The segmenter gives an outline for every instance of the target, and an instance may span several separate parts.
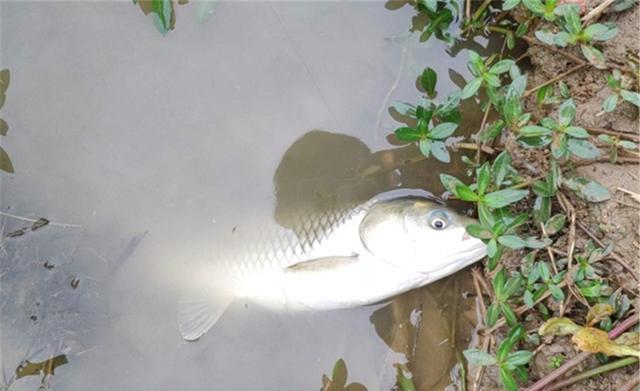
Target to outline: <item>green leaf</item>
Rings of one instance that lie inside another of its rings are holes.
[[[568,126],[573,120],[576,114],[576,107],[575,103],[572,99],[568,99],[560,106],[558,110],[559,122],[561,126]]]
[[[171,28],[171,21],[173,14],[173,6],[171,0],[151,0],[151,4],[152,16],[155,25],[159,32],[164,36]]]
[[[393,108],[401,115],[405,116],[416,117],[416,108],[415,106],[405,102],[397,101],[393,104]]]
[[[500,314],[500,310],[498,306],[494,303],[487,308],[487,326],[492,327],[495,325],[498,319]]]
[[[580,127],[574,126],[570,126],[565,129],[565,133],[566,133],[573,137],[578,138],[587,138],[589,137],[589,133],[584,129]]]
[[[466,99],[472,96],[477,92],[481,85],[483,80],[481,77],[477,77],[466,84],[462,91],[461,99]]]
[[[489,184],[491,179],[491,175],[488,162],[485,162],[480,168],[477,175],[477,193],[483,196]]]
[[[548,45],[552,45],[555,43],[555,39],[556,35],[551,32],[547,29],[542,29],[544,30],[536,30],[534,34],[537,39],[543,43]]]
[[[505,390],[510,391],[517,391],[518,389],[517,381],[508,368],[504,367],[500,367],[500,378]]]
[[[438,125],[431,129],[429,133],[429,137],[433,139],[444,139],[452,135],[456,129],[458,125],[454,123],[450,122],[445,122]]]
[[[601,51],[590,45],[582,44],[580,47],[583,54],[588,61],[595,67],[599,69],[606,69],[607,67],[605,58]]]
[[[501,311],[503,314],[507,323],[507,324],[511,326],[516,324],[517,322],[517,318],[515,314],[509,305],[505,303],[500,303],[500,307]]]
[[[562,14],[566,22],[565,28],[572,34],[576,35],[582,31],[580,16],[580,9],[577,5],[573,4],[567,4],[563,6],[562,5],[561,10]]]
[[[214,9],[218,3],[218,0],[200,0],[198,3],[198,7],[196,11],[196,19],[198,23],[204,23],[210,16],[213,13]]]
[[[455,177],[452,176],[447,174],[440,174],[440,180],[444,188],[450,193],[454,195],[456,195],[456,190],[455,190],[457,185],[465,185],[460,180]]]
[[[556,214],[547,221],[545,225],[545,231],[547,235],[551,236],[559,232],[564,228],[566,221],[566,216],[563,214]]]
[[[603,24],[597,23],[587,27],[584,31],[584,34],[591,39],[598,41],[606,41],[616,36],[618,32],[618,28],[614,24],[610,23]]]
[[[481,203],[477,204],[479,220],[483,226],[493,227],[495,223],[495,218],[488,207],[485,205]]]
[[[552,155],[555,159],[559,159],[565,157],[568,151],[568,137],[563,133],[559,133],[561,134],[556,134],[552,141],[551,147],[551,151]]]
[[[492,286],[496,297],[499,298],[503,298],[504,286],[505,286],[506,278],[504,269],[502,269],[498,272],[497,272],[492,281]]]
[[[484,198],[484,202],[489,206],[493,208],[499,208],[503,207],[520,200],[528,195],[528,190],[505,189],[487,194]]]
[[[539,262],[538,265],[538,270],[539,274],[543,281],[547,282],[550,278],[550,271],[548,265],[544,262]]]
[[[484,62],[482,58],[481,58],[479,54],[472,50],[469,50],[468,53],[469,63],[468,63],[470,71],[476,76],[480,76],[480,75],[483,71],[485,68]]]
[[[565,297],[564,293],[561,288],[554,284],[549,284],[548,286],[552,297],[557,301],[559,302],[564,301]]]
[[[545,8],[541,1],[539,0],[523,0],[523,4],[532,12],[537,15],[541,15],[545,13]]]
[[[435,71],[430,67],[426,67],[422,74],[420,81],[422,86],[429,96],[435,96],[435,88],[437,81],[437,75]]]
[[[563,184],[572,190],[575,191],[578,196],[590,202],[601,202],[610,199],[610,195],[608,190],[597,182],[584,177],[574,177],[563,181]]]
[[[441,141],[432,141],[431,146],[431,152],[436,159],[440,161],[445,163],[449,163],[451,159],[450,160],[450,155],[447,149],[445,144]]]
[[[638,149],[638,145],[630,141],[622,140],[623,141],[619,141],[619,146],[625,149],[629,150],[633,150]]]
[[[499,187],[501,186],[511,167],[511,157],[508,151],[505,150],[496,157],[493,162],[491,171],[493,172],[495,184]]]
[[[495,139],[501,133],[504,128],[504,123],[501,119],[492,123],[488,126],[483,129],[479,136],[481,141],[489,141]]]
[[[526,247],[534,249],[538,249],[543,248],[551,244],[552,242],[551,240],[546,238],[542,239],[537,239],[533,237],[532,237],[525,239]]]
[[[533,356],[533,352],[526,351],[517,351],[509,354],[506,359],[506,363],[514,367],[528,364]]]
[[[497,88],[501,86],[501,82],[499,76],[496,75],[492,73],[485,73],[482,78],[486,83],[488,85],[491,87]],[[487,92],[487,93],[491,94],[492,90],[489,88]]]
[[[603,110],[606,112],[610,112],[614,111],[617,105],[618,98],[618,94],[613,94],[606,98],[604,102],[603,103]]]
[[[0,147],[0,170],[4,171],[8,173],[14,173],[14,167],[8,155],[4,149]]]
[[[492,239],[488,242],[487,247],[487,255],[492,258],[497,254],[497,241],[494,239]]]
[[[480,197],[467,186],[461,183],[455,185],[455,190],[454,194],[460,199],[464,201],[477,201]]]
[[[426,8],[433,13],[435,13],[437,10],[437,0],[419,0],[419,3],[423,5]]]
[[[489,72],[496,75],[504,73],[509,71],[510,68],[515,64],[514,60],[505,59],[503,60],[497,62],[497,63],[490,67]]]
[[[510,10],[514,8],[518,5],[520,4],[521,0],[504,0],[502,7],[503,10],[506,11]]]
[[[504,291],[504,297],[508,298],[514,295],[521,285],[523,280],[519,275],[517,275],[510,278],[509,279],[505,284]]]
[[[534,220],[537,225],[548,220],[551,212],[551,198],[543,196],[537,196],[534,205]]]
[[[504,362],[508,354],[519,340],[522,338],[525,333],[524,327],[520,323],[511,328],[507,335],[499,345],[497,351],[497,358],[499,362]]]
[[[621,90],[620,93],[623,99],[629,102],[638,107],[640,107],[640,95],[639,93],[626,90]]]
[[[470,224],[465,227],[467,233],[471,236],[476,238],[481,239],[487,240],[492,238],[492,231],[478,224]]]
[[[496,362],[495,357],[483,351],[476,349],[470,349],[463,351],[463,355],[464,355],[468,363],[473,365],[480,366],[494,365]]]
[[[432,151],[432,142],[430,139],[424,138],[426,139],[421,139],[418,144],[420,152],[426,157],[429,157]]]
[[[332,372],[332,382],[336,387],[340,389],[344,387],[346,383],[348,375],[347,368],[345,363],[343,359],[338,359],[334,365]]]
[[[568,150],[575,155],[581,158],[588,159],[592,159],[596,158],[600,155],[600,151],[593,144],[588,141],[580,139],[569,139],[567,143]]]
[[[552,134],[552,130],[549,129],[541,126],[529,125],[530,126],[525,126],[520,129],[519,132],[522,137],[535,137],[546,136]]]
[[[540,137],[536,136],[534,137],[522,137],[518,138],[518,141],[525,147],[532,148],[536,148],[543,147],[551,143],[552,140],[551,137],[545,136]]]
[[[531,291],[527,290],[524,292],[524,296],[523,298],[525,306],[529,309],[533,308],[534,304],[533,295]]]
[[[420,140],[422,137],[421,133],[417,130],[409,127],[402,127],[395,130],[395,135],[398,140],[411,142]]]
[[[521,238],[515,235],[506,235],[498,238],[498,242],[503,245],[512,249],[520,249],[525,247],[526,246],[526,242]]]

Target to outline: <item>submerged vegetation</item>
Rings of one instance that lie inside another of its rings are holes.
[[[416,143],[424,155],[447,163],[451,160],[448,150],[461,140],[453,136],[460,121],[458,106],[460,100],[475,99],[485,114],[482,125],[471,138],[477,152],[474,159],[463,157],[471,178],[463,179],[441,174],[441,182],[451,196],[476,204],[480,224],[467,225],[467,233],[486,242],[488,252],[487,275],[492,281],[488,285],[480,273],[475,272],[480,299],[485,293],[491,300],[488,306],[481,300],[484,329],[483,343],[480,349],[470,349],[463,352],[467,362],[477,368],[469,382],[478,390],[484,366],[497,366],[502,386],[508,390],[518,390],[530,380],[527,366],[542,346],[541,337],[572,334],[575,347],[587,353],[596,353],[605,362],[608,356],[638,356],[638,333],[627,333],[625,338],[613,339],[638,321],[637,313],[632,315],[630,299],[637,296],[637,289],[629,291],[614,287],[601,270],[605,261],[613,259],[626,265],[612,244],[597,246],[590,240],[580,249],[576,243],[576,226],[589,234],[576,220],[578,205],[574,205],[573,198],[595,203],[607,201],[611,195],[604,186],[577,173],[577,167],[605,160],[637,164],[638,145],[617,132],[591,133],[576,118],[576,103],[563,80],[571,71],[539,85],[531,85],[516,58],[508,58],[502,53],[484,58],[470,49],[468,65],[472,78],[461,89],[448,96],[443,104],[433,101],[437,76],[428,66],[419,80],[426,94],[414,106],[400,101],[393,108],[414,122],[416,127],[400,127],[395,132],[396,139]],[[503,33],[507,48],[513,48],[518,39],[560,54],[577,63],[575,70],[590,67],[604,72],[611,94],[603,103],[601,116],[613,112],[621,99],[640,107],[638,60],[622,65],[608,62],[600,45],[614,38],[619,30],[613,22],[594,23],[605,12],[620,12],[637,5],[635,1],[607,1],[582,17],[579,5],[551,0],[512,0],[503,2],[501,8],[491,8],[493,2],[483,1],[472,14],[471,2],[466,2],[466,17],[462,22],[462,34]],[[458,13],[456,2],[416,0],[412,3],[419,13],[428,13],[429,22],[421,38],[435,37],[449,43],[454,40],[449,32],[443,33]],[[534,391],[545,387],[586,356],[565,363],[563,357],[551,363],[556,370],[527,389]],[[631,357],[593,369],[563,382],[564,386],[610,370],[637,363],[637,358]],[[584,312],[584,308],[589,311],[587,327],[580,327],[567,318]],[[512,159],[536,152],[536,170]],[[545,321],[538,333],[525,333],[524,324]],[[526,98],[534,93],[538,110],[527,110]],[[502,340],[491,355],[488,342],[496,336]],[[486,145],[499,152],[496,156],[483,156]],[[490,113],[496,119],[489,124]]]

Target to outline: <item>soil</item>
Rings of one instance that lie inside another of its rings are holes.
[[[614,164],[604,161],[576,167],[566,174],[583,176],[593,179],[607,188],[611,195],[611,199],[600,203],[587,203],[567,192],[570,201],[576,211],[576,220],[601,242],[614,245],[614,252],[631,268],[640,274],[640,202],[626,192],[640,194],[640,166],[635,163]],[[621,103],[613,113],[600,114],[603,102],[611,93],[606,84],[605,75],[610,72],[588,66],[564,78],[577,105],[576,125],[588,128],[602,128],[622,133],[639,134],[638,109],[627,102]],[[606,13],[600,18],[600,22],[609,21],[618,25],[619,32],[615,38],[603,44],[602,49],[609,63],[623,66],[628,64],[630,54],[637,58],[640,52],[640,6],[636,5],[629,10],[619,13]],[[533,45],[528,48],[528,57],[532,67],[528,70],[529,88],[543,83],[565,72],[576,64],[562,55],[552,52],[542,46]],[[562,357],[568,360],[579,353],[567,336],[543,340],[530,365],[530,384],[554,369],[550,364],[553,358]],[[592,390],[616,390],[633,375],[637,376],[637,364],[574,384],[564,389],[573,391]],[[602,260],[600,266],[613,289],[622,288],[629,297],[637,300],[638,282],[618,261]],[[505,146],[512,154],[514,163],[534,176],[545,174],[547,157],[540,150],[525,150],[516,147],[514,139],[505,141]],[[480,386],[479,390],[501,390],[498,372],[495,367],[487,367]],[[538,118],[555,115],[556,106],[537,107],[534,93],[523,104]],[[576,319],[577,323],[584,323],[585,307],[579,303],[567,308],[567,315]],[[505,254],[505,266],[515,269],[521,262],[523,252],[510,252]],[[576,251],[580,250],[590,238],[583,228],[576,227]],[[593,355],[568,374],[574,374],[585,369],[600,365]],[[565,249],[569,241],[566,227],[562,237],[557,239],[554,246]],[[541,319],[527,319],[527,330],[534,330],[540,325]],[[588,12],[601,2],[586,0],[584,12]],[[580,58],[584,57],[576,49],[573,53]],[[492,345],[492,352],[500,339],[497,335],[497,342]],[[554,204],[554,212],[561,210]]]

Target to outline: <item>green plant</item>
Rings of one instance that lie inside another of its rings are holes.
[[[542,119],[539,125],[531,125],[522,127],[519,131],[519,140],[524,147],[543,147],[550,144],[553,157],[557,159],[566,158],[571,154],[584,159],[593,159],[599,156],[600,153],[596,147],[585,139],[589,138],[589,134],[584,128],[577,126],[572,126],[576,112],[576,107],[573,100],[569,99],[562,104],[558,110],[558,121],[548,117]]]
[[[509,71],[514,64],[513,60],[507,59],[501,60],[492,65],[496,57],[492,56],[485,61],[473,49],[468,51],[469,58],[468,69],[474,77],[465,86],[462,91],[461,99],[466,99],[475,95],[481,87],[485,88],[492,91],[501,86],[500,75]]]
[[[622,88],[622,80],[621,72],[615,68],[611,74],[607,74],[606,77],[608,87],[613,91],[613,94],[606,98],[603,103],[603,112],[610,112],[614,111],[620,98],[621,98],[629,102],[638,107],[640,107],[640,95],[639,93]]]
[[[438,39],[448,43],[450,45],[454,43],[454,36],[448,31],[452,22],[457,18],[458,12],[458,3],[454,0],[412,0],[411,3],[419,14],[427,15],[427,22],[420,36],[420,41],[425,43],[432,35]]]
[[[442,104],[429,99],[436,96],[437,75],[433,69],[426,67],[420,78],[420,83],[426,94],[415,106],[404,102],[398,102],[393,106],[397,112],[415,121],[415,126],[405,126],[396,129],[394,133],[398,140],[417,143],[422,154],[427,157],[432,155],[437,159],[444,162],[450,162],[450,155],[445,141],[454,133],[460,120],[458,106],[460,99],[460,94],[456,92],[449,95]]]
[[[608,146],[609,159],[611,163],[616,163],[618,160],[618,155],[620,150],[633,151],[638,149],[638,145],[633,142],[625,140],[620,140],[620,138],[616,136],[612,136],[604,134],[598,135],[598,140]]]
[[[580,45],[580,49],[587,60],[592,63],[595,67],[606,69],[604,54],[592,44],[598,41],[606,41],[614,37],[618,31],[617,27],[611,23],[597,23],[584,27],[581,22],[580,17],[580,11],[578,6],[574,4],[565,4],[557,7],[557,11],[563,16],[555,21],[563,31],[557,33],[553,33],[546,29],[536,31],[535,36],[541,41],[547,44],[554,44],[563,48],[570,45]]]
[[[470,349],[463,352],[464,356],[470,364],[481,366],[497,365],[499,368],[501,381],[505,388],[510,391],[514,391],[518,389],[517,378],[523,381],[527,379],[527,372],[524,366],[528,364],[533,356],[533,353],[525,350],[512,351],[515,346],[524,337],[524,327],[519,324],[511,328],[507,335],[499,345],[495,356],[477,349]]]
[[[549,368],[555,369],[560,367],[566,361],[566,357],[564,355],[558,354],[551,357],[548,364]]]

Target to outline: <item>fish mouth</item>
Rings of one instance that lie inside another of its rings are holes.
[[[474,246],[469,249],[456,254],[455,260],[448,263],[442,267],[445,268],[457,264],[462,264],[465,266],[475,262],[481,259],[487,255],[486,245],[482,241],[478,240],[478,244]],[[468,239],[463,236],[463,240],[468,240]],[[467,235],[465,231],[465,236]]]

